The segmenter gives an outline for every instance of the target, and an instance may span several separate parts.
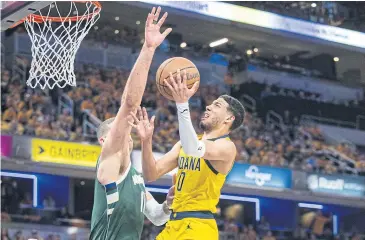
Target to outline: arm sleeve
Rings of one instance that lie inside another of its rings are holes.
[[[197,135],[192,124],[190,116],[189,105],[188,103],[177,103],[176,106],[177,106],[177,110],[179,125],[179,131],[181,144],[183,149],[186,154],[198,157],[203,157],[205,153],[205,146],[204,142],[199,140]]]
[[[165,202],[162,204],[158,204],[158,202],[153,198],[147,201],[144,213],[145,215],[154,225],[159,226],[163,225],[164,224],[169,220],[170,214],[171,213],[165,213],[164,208],[164,204],[166,204]]]

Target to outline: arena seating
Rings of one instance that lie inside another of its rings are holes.
[[[350,120],[363,112],[364,108],[359,106],[357,102],[337,104],[319,101],[320,96],[315,94],[290,90],[249,81],[232,89],[232,96],[244,93],[249,95],[257,101],[257,112],[247,113],[245,123],[240,130],[235,132],[232,136],[238,149],[236,161],[275,166],[284,166],[296,169],[329,173],[339,172],[364,174],[365,168],[365,156],[345,144],[331,147],[338,149],[353,161],[348,168],[342,168],[331,161],[322,152],[330,147],[319,137],[312,134],[320,135],[319,130],[314,128],[308,129],[299,125],[299,119],[302,114],[309,114],[323,116],[341,120]],[[94,66],[85,65],[78,69],[76,73],[81,83],[78,88],[69,88],[66,93],[74,103],[74,109],[63,109],[62,113],[58,115],[51,97],[47,97],[43,92],[28,88],[7,70],[2,71],[4,81],[2,85],[3,98],[2,131],[6,133],[33,135],[33,136],[63,140],[96,142],[96,137],[84,138],[82,132],[82,119],[83,111],[87,110],[102,121],[114,116],[117,111],[123,88],[128,77],[129,71],[113,69],[101,69]],[[155,151],[167,152],[178,139],[178,133],[177,120],[173,103],[165,100],[158,92],[151,75],[143,99],[142,105],[149,109],[150,115],[156,115],[156,126],[153,146]],[[217,86],[203,85],[193,99],[192,120],[197,129],[200,116],[206,105],[221,94]],[[274,110],[284,117],[285,127],[281,128],[264,124],[266,113],[270,110]],[[134,135],[136,149],[140,147],[139,139]],[[330,111],[331,107],[340,108],[344,111]],[[19,62],[26,63],[26,58],[20,58]],[[95,136],[95,132],[88,135]]]

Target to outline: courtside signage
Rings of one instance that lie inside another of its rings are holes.
[[[360,176],[356,176],[336,175],[309,174],[307,178],[307,183],[309,190],[319,193],[324,193],[340,195],[354,197],[365,197],[365,178]]]
[[[247,164],[235,163],[231,171],[227,177],[226,182],[227,184],[240,185],[249,185],[257,187],[264,187],[282,189],[287,188],[291,188],[292,178],[292,174],[289,169],[277,168],[264,166],[260,166]]]
[[[345,29],[321,24],[314,23],[283,16],[276,14],[250,8],[217,1],[212,2],[196,1],[153,1],[153,4],[160,5],[197,13],[226,20],[233,21],[276,30],[284,31],[304,35],[351,46],[365,48],[365,33]],[[142,1],[140,2],[151,3],[148,1]]]
[[[61,164],[65,164],[89,167],[96,167],[96,162],[102,147],[88,144],[66,142],[49,140],[33,138],[32,141],[32,160],[39,162],[44,162]]]

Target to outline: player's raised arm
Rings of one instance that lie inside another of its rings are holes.
[[[156,10],[155,6],[147,17],[145,29],[145,42],[127,81],[122,97],[120,107],[103,148],[102,155],[108,152],[112,153],[120,149],[121,141],[128,141],[129,135],[131,129],[128,124],[127,117],[130,111],[135,111],[138,106],[140,105],[145,88],[151,63],[156,49],[171,31],[171,28],[166,29],[163,33],[160,33],[160,28],[167,17],[167,13],[164,14],[162,18],[158,21],[161,10],[160,7]]]
[[[201,157],[211,160],[231,161],[235,158],[236,150],[234,143],[225,139],[219,139],[214,141],[206,140],[199,140],[191,121],[188,101],[190,98],[196,91],[198,87],[198,83],[195,83],[191,89],[188,89],[186,82],[187,82],[186,72],[184,71],[181,77],[180,70],[177,70],[177,74],[175,79],[170,73],[169,81],[165,80],[165,83],[172,93],[173,98],[176,102],[179,125],[179,130],[181,145],[185,153],[192,156]],[[220,120],[227,122],[227,125],[232,123],[235,117],[232,113],[224,120]],[[224,100],[222,101],[216,101],[217,108],[227,108],[224,104]],[[226,128],[217,131],[229,132],[230,127],[226,127]],[[219,121],[218,118],[214,121]]]
[[[157,10],[154,7],[147,17],[145,29],[145,41],[139,55],[127,81],[121,100],[121,105],[115,118],[111,125],[110,129],[103,145],[100,158],[100,162],[98,174],[98,179],[104,182],[114,181],[118,177],[120,167],[129,163],[118,162],[116,158],[108,158],[111,156],[116,154],[123,155],[117,159],[125,159],[125,161],[129,161],[129,157],[123,157],[124,155],[128,156],[129,141],[131,128],[128,123],[128,116],[130,111],[135,111],[138,106],[140,105],[145,88],[151,63],[156,49],[171,31],[171,28],[166,29],[163,33],[160,33],[160,28],[167,17],[167,13],[158,21],[161,10],[159,6]],[[106,163],[102,163],[107,159],[111,159]]]
[[[141,139],[142,147],[142,165],[143,175],[146,181],[152,182],[156,180],[165,174],[171,171],[178,166],[178,157],[180,149],[180,142],[176,143],[172,149],[167,153],[163,157],[156,161],[153,155],[152,146],[152,138],[154,127],[154,116],[149,120],[147,112],[145,108],[142,109],[138,108],[137,115],[131,112],[131,116],[134,122],[130,122],[128,123],[137,130],[138,134]]]

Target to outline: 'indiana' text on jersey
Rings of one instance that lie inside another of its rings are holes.
[[[226,175],[217,172],[211,164],[209,160],[187,155],[181,147],[179,154],[178,163],[177,181],[175,185],[175,195],[172,207],[173,212],[194,211],[210,211],[215,214],[217,206],[222,188],[225,181]],[[229,141],[228,136],[224,136],[221,138],[225,138]],[[217,139],[210,139],[213,141]]]
[[[178,167],[179,169],[186,170],[200,171],[200,158],[194,157],[189,157],[179,156]]]

